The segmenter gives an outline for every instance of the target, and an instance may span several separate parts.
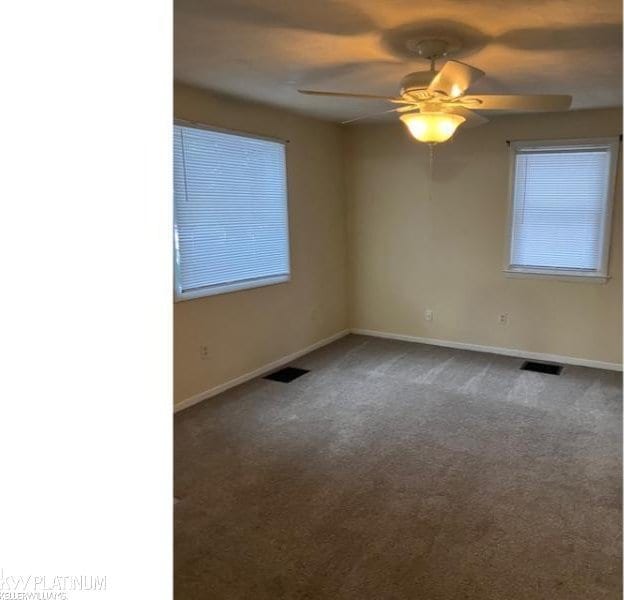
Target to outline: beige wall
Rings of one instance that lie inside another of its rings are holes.
[[[428,147],[411,141],[401,124],[360,125],[348,128],[345,161],[348,187],[350,327],[536,352],[557,354],[616,363],[621,363],[621,194],[621,177],[618,172],[610,267],[611,280],[603,285],[555,280],[511,279],[503,274],[508,198],[508,158],[507,139],[535,139],[616,136],[622,132],[620,109],[551,114],[502,116],[484,126],[458,132],[454,140],[438,147],[435,152],[432,198],[428,197]],[[500,312],[510,315],[507,327],[497,323]],[[428,323],[424,318],[425,309],[434,310],[434,320]]]
[[[458,132],[453,141],[436,147],[430,199],[428,147],[411,141],[401,124],[358,125],[346,129],[277,109],[224,98],[182,85],[175,85],[175,117],[226,128],[288,139],[287,156],[292,281],[282,284],[176,303],[174,307],[175,399],[177,403],[225,383],[350,327],[407,335],[621,363],[621,237],[621,175],[617,179],[609,283],[599,284],[533,279],[510,279],[503,274],[508,198],[508,151],[505,140],[616,136],[621,132],[621,112],[614,110],[498,117],[486,126]],[[497,322],[501,312],[510,315],[506,327]],[[199,349],[208,344],[209,359],[201,360]],[[424,309],[434,310],[434,321],[424,320]]]
[[[208,390],[339,332],[347,326],[346,303],[346,241],[342,133],[338,126],[298,116],[284,111],[215,96],[186,86],[176,85],[174,91],[175,114],[177,118],[199,121],[211,125],[288,139],[287,166],[292,280],[287,283],[176,303],[174,307],[174,394],[176,403]],[[210,347],[208,360],[201,360],[199,349],[204,343]]]

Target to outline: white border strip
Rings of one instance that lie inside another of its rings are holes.
[[[444,340],[371,330],[355,328],[350,333],[375,337],[399,340],[466,350],[503,355],[507,356],[573,365],[616,371],[622,371],[622,365],[618,364],[574,357],[523,351],[525,350],[480,345]]]
[[[256,369],[203,392],[199,393],[179,402],[174,405],[174,413],[176,413],[238,385],[265,374],[286,364],[293,361],[302,356],[331,343],[349,334],[351,330],[345,329],[327,338],[321,340],[307,347],[278,359],[270,363],[264,365]]]

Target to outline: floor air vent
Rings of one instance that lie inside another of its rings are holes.
[[[292,367],[285,367],[268,375],[263,378],[266,379],[286,383],[288,383],[309,372],[309,370]]]
[[[522,370],[532,371],[535,372],[554,375],[560,375],[562,369],[561,365],[550,363],[545,363],[530,361],[525,361],[521,367]]]

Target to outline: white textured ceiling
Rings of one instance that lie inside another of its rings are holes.
[[[471,91],[477,93],[552,93],[573,95],[572,109],[622,106],[622,5],[620,0],[336,0],[175,0],[174,17],[175,77],[179,81],[220,92],[288,108],[325,119],[339,121],[387,107],[384,102],[302,96],[295,91],[300,88],[396,95],[400,78],[408,72],[428,69],[427,62],[416,58],[406,49],[406,39],[442,35],[460,38],[465,47],[454,57],[487,72]]]

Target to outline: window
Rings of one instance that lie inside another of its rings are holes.
[[[285,282],[290,279],[285,150],[283,142],[230,133],[176,123],[174,129],[174,199],[175,283],[176,299],[181,300]]]
[[[511,211],[507,271],[513,273],[530,273],[535,275],[606,278],[607,274],[611,208],[619,143],[617,139],[511,142]]]

